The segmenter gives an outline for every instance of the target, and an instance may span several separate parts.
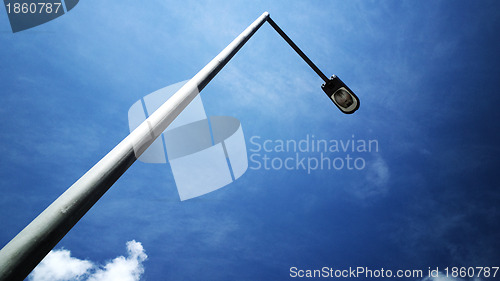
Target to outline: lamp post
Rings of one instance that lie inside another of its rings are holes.
[[[104,194],[169,125],[196,96],[216,75],[266,21],[273,27],[325,82],[322,87],[325,92],[335,105],[344,113],[353,113],[359,106],[359,101],[352,91],[335,76],[328,79],[272,20],[268,12],[264,13],[248,27],[221,52],[149,117],[114,148],[49,206],[6,245],[0,251],[0,281],[24,280],[27,276],[50,251]]]

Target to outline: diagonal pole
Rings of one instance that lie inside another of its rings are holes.
[[[157,110],[70,187],[5,246],[0,251],[0,281],[23,281],[40,262],[121,176],[203,89],[267,20],[273,27],[312,68],[323,80],[327,81],[326,77],[270,18],[268,12],[264,12],[222,51]]]

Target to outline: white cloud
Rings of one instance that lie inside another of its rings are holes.
[[[146,260],[147,256],[145,253],[141,243],[134,241],[127,242],[128,257],[126,258],[122,256],[116,258],[110,262],[105,265],[103,269],[97,270],[87,281],[135,281],[140,279],[140,277],[144,272],[144,268],[142,262]]]
[[[134,240],[127,242],[127,243],[128,257],[120,256],[112,260],[102,267],[96,265],[90,261],[80,259],[72,257],[70,251],[64,249],[51,251],[33,271],[29,277],[30,281],[113,281],[138,281],[144,272],[143,262],[148,258],[141,243]]]
[[[90,261],[77,259],[70,256],[70,250],[60,249],[62,250],[51,251],[37,267],[33,271],[30,276],[30,280],[35,281],[45,281],[68,280],[81,280],[81,278],[89,272],[93,265]]]

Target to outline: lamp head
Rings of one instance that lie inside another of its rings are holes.
[[[328,82],[324,83],[321,87],[326,94],[332,101],[343,113],[347,114],[351,114],[355,112],[359,107],[360,102],[358,98],[353,91],[348,88],[337,76],[333,75]]]

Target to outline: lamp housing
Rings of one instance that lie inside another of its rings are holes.
[[[349,87],[342,82],[338,76],[333,75],[328,82],[324,83],[321,87],[326,94],[330,99],[343,113],[348,114],[352,114],[358,109],[360,104],[359,99]]]

